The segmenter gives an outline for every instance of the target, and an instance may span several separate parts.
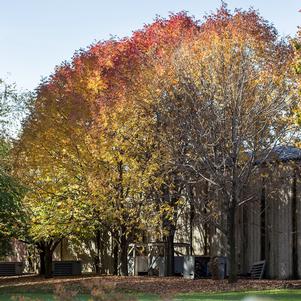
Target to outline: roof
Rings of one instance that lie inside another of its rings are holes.
[[[301,161],[301,149],[293,146],[276,146],[270,151],[269,152],[265,158],[257,160],[254,164],[259,164],[276,161],[284,162],[293,161]]]
[[[279,161],[301,160],[301,149],[296,147],[290,146],[278,146],[274,148],[275,149],[271,152],[277,156]]]

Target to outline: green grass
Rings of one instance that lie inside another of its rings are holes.
[[[262,300],[289,301],[301,301],[301,290],[271,290],[269,291],[259,291],[237,292],[213,293],[193,293],[181,294],[174,297],[172,301],[222,301],[220,300],[229,301],[240,301],[249,296],[254,296],[263,298]],[[11,300],[20,301],[18,300],[27,301],[51,301],[58,300],[50,293],[45,293],[38,292],[34,293],[0,293],[0,301],[7,301]],[[136,294],[128,294],[129,298],[125,298],[125,300],[129,301],[135,299],[141,301],[159,301],[158,297],[154,295],[138,293]],[[92,299],[87,295],[80,295],[75,298],[74,301],[87,301]],[[12,296],[24,296],[24,298],[16,298],[12,299]],[[135,297],[133,299],[129,296]]]
[[[254,296],[264,298],[269,300],[282,301],[301,301],[301,290],[271,290],[269,291],[259,291],[237,292],[215,293],[208,294],[200,293],[196,293],[182,294],[175,297],[173,301],[198,301],[196,300],[205,301],[218,301],[222,300],[227,301],[238,301],[242,300],[247,297]]]

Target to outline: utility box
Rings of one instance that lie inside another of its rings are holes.
[[[174,259],[174,272],[175,276],[182,276],[184,271],[184,256],[175,256]],[[162,276],[166,276],[166,266],[164,257],[159,257],[156,261],[156,266],[159,272],[159,276],[164,277]]]
[[[202,278],[211,277],[210,264],[211,257],[209,256],[184,256],[184,269],[183,274],[184,278],[193,279],[198,279]],[[227,261],[227,257],[221,256],[217,256],[219,257],[216,257],[218,261],[218,273],[219,279],[224,279],[227,275],[228,277]]]
[[[77,275],[81,275],[82,271],[82,266],[81,261],[53,261],[52,265],[53,271],[53,275],[56,276],[66,276]]]
[[[174,259],[174,274],[177,276],[182,276],[184,271],[184,256],[175,256]]]
[[[210,260],[210,256],[194,256],[188,255],[190,256],[184,256],[183,269],[183,274],[184,278],[191,279],[198,279],[203,278],[211,276],[210,275],[208,264]]]
[[[135,260],[135,276],[146,275],[148,274],[149,266],[149,261],[148,256],[136,256],[134,260]]]
[[[23,272],[24,266],[23,262],[0,262],[0,276],[12,276],[21,275]]]
[[[218,256],[218,267],[219,279],[224,279],[227,275],[228,277],[228,270],[227,257],[223,256]]]
[[[166,276],[166,264],[165,259],[163,256],[155,257],[141,256],[137,256],[132,259],[135,263],[133,268],[130,259],[129,262],[129,270],[130,272],[131,270],[131,275],[140,276],[146,275],[157,276],[162,276],[160,277]],[[184,271],[184,256],[175,256],[174,259],[174,272],[176,276],[182,276]],[[132,271],[135,270],[134,274]]]
[[[209,264],[209,270],[213,280],[220,280],[224,279],[227,275],[227,257],[221,256],[216,256],[212,258]]]
[[[159,272],[159,276],[162,277],[166,276],[166,272],[165,263],[164,257],[159,257],[157,260],[157,265]]]

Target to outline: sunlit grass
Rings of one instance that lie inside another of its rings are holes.
[[[178,294],[173,297],[167,298],[163,298],[164,301],[222,301],[220,300],[229,301],[254,301],[248,297],[256,297],[261,298],[255,300],[266,301],[274,300],[277,301],[301,301],[301,290],[295,290],[280,290],[258,291],[233,292],[213,293],[192,293]],[[62,299],[56,298],[53,294],[37,292],[33,293],[19,293],[5,293],[0,294],[0,301],[54,301],[56,300],[63,301]],[[130,293],[128,294],[124,294],[124,298],[119,299],[117,301],[156,301],[163,300],[154,294],[136,293]],[[111,300],[110,297],[102,299],[94,299],[88,295],[80,294],[75,297],[70,299],[68,298],[65,300],[83,301],[96,300],[115,301],[117,299]]]
[[[221,300],[228,301],[239,301],[245,299],[246,297],[257,296],[255,297],[265,298],[262,300],[266,300],[291,301],[301,301],[301,290],[270,290],[268,291],[255,291],[237,292],[215,293],[208,294],[200,293],[192,293],[177,295],[174,299],[174,301],[194,301],[198,300],[203,301],[217,301]]]

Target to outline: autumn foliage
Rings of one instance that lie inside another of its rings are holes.
[[[260,130],[262,143],[272,140],[270,132],[279,134],[283,128],[284,118],[272,121],[269,128],[264,126],[272,111],[268,112],[272,102],[279,104],[281,97],[290,97],[290,88],[287,80],[291,75],[290,68],[292,53],[290,46],[279,40],[275,29],[254,11],[238,11],[232,14],[223,6],[218,12],[207,17],[203,23],[198,22],[184,13],[175,14],[166,19],[159,18],[128,38],[105,41],[91,45],[88,49],[76,52],[71,61],[58,66],[53,74],[39,86],[31,115],[25,123],[20,140],[15,144],[15,174],[28,189],[22,203],[28,214],[27,234],[31,242],[36,245],[45,261],[45,274],[51,277],[51,260],[54,249],[63,238],[78,240],[91,239],[99,246],[95,255],[95,270],[101,272],[100,251],[101,245],[108,247],[109,236],[113,238],[111,243],[114,271],[126,275],[128,271],[127,253],[130,243],[141,241],[147,236],[167,242],[167,254],[173,253],[173,244],[179,212],[187,203],[190,185],[204,180],[215,182],[210,169],[214,166],[216,173],[229,181],[217,185],[243,185],[245,179],[238,179],[236,183],[225,171],[230,158],[238,158],[231,167],[242,162],[243,147],[249,142],[249,149],[256,145]],[[239,111],[235,118],[240,122],[237,127],[237,138],[242,139],[237,146],[233,140],[233,124],[228,121],[235,108]],[[233,209],[233,195],[238,198],[238,190],[231,191],[226,188],[223,193],[231,196],[228,205]],[[201,163],[211,159],[212,167]],[[223,141],[216,145],[213,152],[212,144],[217,141]],[[249,119],[248,130],[243,126]],[[210,107],[209,99],[213,101],[215,106]],[[281,110],[289,110],[288,103]],[[170,268],[171,275],[173,263],[171,259]]]

